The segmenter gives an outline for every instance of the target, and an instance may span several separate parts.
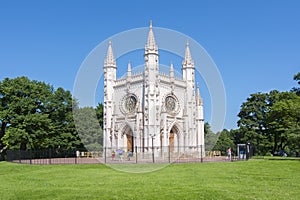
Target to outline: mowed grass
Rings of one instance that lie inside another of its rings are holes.
[[[183,164],[173,164],[155,172],[147,173],[126,173],[114,170],[104,165],[97,164],[83,165],[36,165],[16,164],[4,162],[0,163],[0,198],[3,199],[154,199],[267,199],[300,199],[300,162],[297,160],[252,160],[241,162],[205,163]],[[132,164],[125,167],[134,167],[141,168],[146,166]]]

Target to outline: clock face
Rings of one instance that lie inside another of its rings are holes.
[[[167,111],[170,112],[174,112],[176,107],[176,99],[172,96],[167,96],[165,100],[165,106]]]
[[[125,102],[125,107],[128,112],[130,112],[134,111],[135,107],[136,107],[137,101],[136,97],[132,95],[129,95],[131,96],[127,96],[125,99],[125,100],[124,104]]]

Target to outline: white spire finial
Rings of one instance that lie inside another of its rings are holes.
[[[174,77],[174,70],[172,62],[171,61],[170,68],[170,77]]]
[[[128,64],[128,71],[131,71],[131,63],[129,59]]]
[[[113,52],[112,47],[112,42],[110,39],[109,42],[107,53],[105,60],[105,65],[114,66],[116,65],[116,62],[115,61]]]
[[[131,64],[129,60],[128,63],[128,67],[127,72],[127,76],[131,76]]]
[[[149,31],[147,43],[145,48],[146,52],[147,50],[150,51],[148,50],[152,51],[156,51],[158,50],[155,40],[153,31],[152,26],[152,20],[150,20],[150,29]]]
[[[200,91],[198,83],[197,82],[196,96],[196,105],[202,105],[202,99],[200,95]]]
[[[188,39],[187,38],[186,44],[185,57],[183,63],[183,65],[187,66],[188,65],[194,65],[191,54],[190,50],[189,45]]]
[[[170,71],[174,71],[173,64],[171,61],[170,66]]]

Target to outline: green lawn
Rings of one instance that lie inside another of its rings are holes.
[[[157,171],[149,173],[126,173],[114,170],[104,165],[97,164],[83,165],[37,165],[15,164],[4,162],[0,163],[0,198],[3,199],[154,199],[267,199],[300,199],[300,164],[299,160],[252,160],[241,162],[206,163],[186,164],[174,164]],[[126,167],[132,167],[143,168],[143,165],[130,164]]]

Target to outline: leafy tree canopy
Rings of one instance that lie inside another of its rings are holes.
[[[300,127],[299,129],[300,103],[299,88],[293,88],[291,92],[280,92],[275,90],[268,93],[261,93],[251,94],[247,101],[242,104],[241,109],[238,115],[239,118],[238,123],[239,129],[236,131],[239,133],[240,141],[244,143],[249,142],[254,145],[256,153],[264,155],[270,153],[275,154],[283,150],[291,152],[300,152]],[[300,72],[293,77],[300,83]]]
[[[30,149],[55,148],[63,148],[68,149],[75,148],[82,145],[76,131],[72,116],[72,97],[70,92],[60,88],[56,90],[50,85],[43,82],[29,80],[27,77],[19,77],[12,79],[6,78],[0,82],[0,122],[1,126],[0,135],[0,149],[19,149],[23,150]]]
[[[205,141],[205,147],[206,151],[211,151],[216,143],[217,139],[217,135],[211,130],[211,127],[209,123],[207,121],[204,125],[204,129]]]
[[[294,76],[294,80],[297,81],[297,82],[300,86],[300,72],[295,75]],[[296,94],[300,96],[300,87],[295,87],[291,89],[293,90],[292,91],[296,93]]]
[[[74,109],[74,114],[75,124],[80,137],[87,150],[92,151],[100,150],[102,146],[103,140],[103,132],[101,127],[97,118],[97,109],[95,109],[91,107],[85,107],[83,108],[79,108],[75,110]]]

